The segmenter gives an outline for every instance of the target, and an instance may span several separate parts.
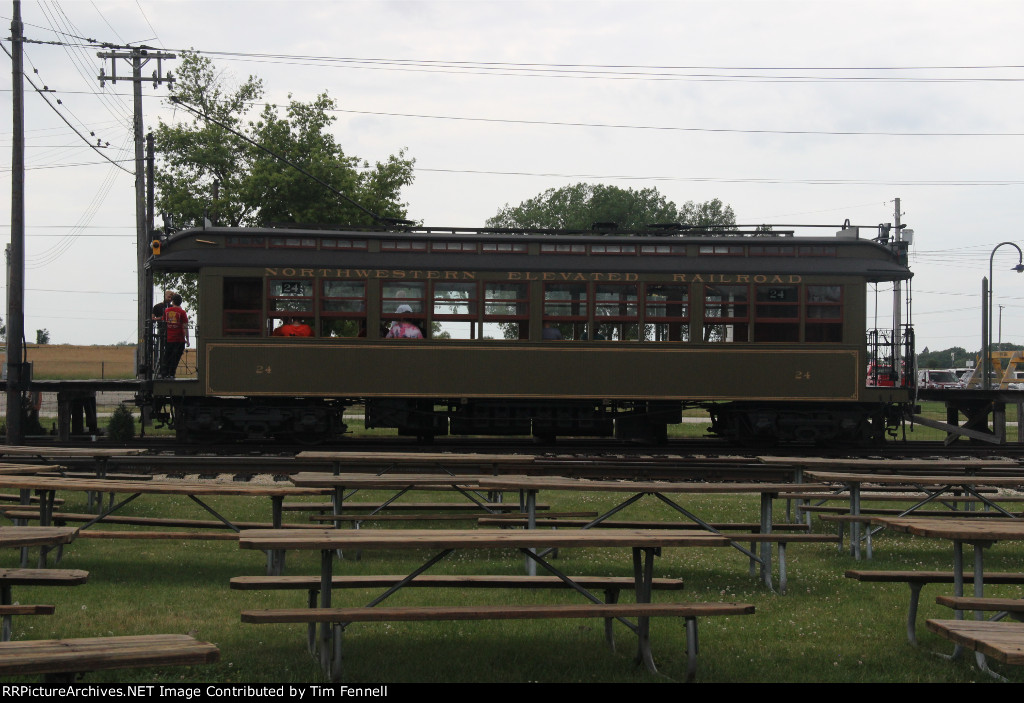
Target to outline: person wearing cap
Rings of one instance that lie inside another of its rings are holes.
[[[393,323],[386,336],[388,339],[399,338],[422,339],[423,335],[421,329],[415,324],[409,321],[409,316],[412,312],[412,308],[406,304],[401,304],[396,308],[397,321]]]
[[[173,294],[169,306],[164,309],[163,318],[165,330],[165,348],[160,367],[160,375],[166,378],[174,378],[179,361],[186,347],[190,345],[187,312],[181,307],[182,301],[181,295]]]

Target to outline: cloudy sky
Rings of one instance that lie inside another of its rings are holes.
[[[209,55],[230,85],[253,75],[263,78],[267,102],[279,105],[326,91],[340,102],[334,129],[346,152],[376,162],[401,149],[416,160],[416,182],[404,193],[410,216],[432,226],[480,226],[501,207],[580,180],[637,188],[654,186],[675,203],[720,198],[732,206],[740,223],[871,225],[894,220],[894,198],[901,198],[903,222],[913,229],[913,316],[920,348],[980,347],[980,288],[995,246],[1022,238],[1024,67],[1024,2],[780,0],[648,1],[249,1],[92,0],[25,3],[21,10],[27,38],[41,42],[26,46],[26,69],[44,97],[26,85],[27,233],[26,332],[46,327],[55,343],[103,344],[134,339],[136,305],[130,83],[99,85],[100,59],[88,41],[148,45],[172,52],[193,48]],[[1010,271],[1018,252],[1006,245],[995,255],[995,303],[1002,306],[1002,340],[1024,343],[1024,277]],[[10,194],[10,70],[1,82],[2,187]],[[145,124],[186,118],[163,103],[166,88],[144,90]],[[9,241],[9,199],[0,196],[0,237]],[[86,146],[64,120],[85,136],[111,144],[100,155]],[[0,0],[4,27],[9,26],[13,3]]]

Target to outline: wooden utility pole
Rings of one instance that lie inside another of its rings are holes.
[[[14,0],[11,26],[12,60],[12,94],[13,118],[12,163],[11,241],[8,251],[7,269],[8,273],[7,288],[7,443],[14,445],[24,443],[24,431],[22,419],[22,393],[27,387],[23,364],[24,310],[24,238],[25,228],[24,173],[24,101],[23,78],[23,30],[20,0]]]
[[[148,47],[131,47],[130,50],[101,52],[96,55],[102,59],[110,59],[111,73],[107,76],[102,69],[99,78],[102,87],[108,80],[115,84],[118,80],[129,80],[133,82],[134,106],[135,171],[137,249],[138,317],[136,357],[136,376],[141,376],[146,363],[146,350],[149,346],[148,333],[148,322],[152,305],[152,280],[145,267],[152,237],[152,233],[147,211],[142,102],[142,82],[151,80],[154,87],[164,82],[172,82],[173,78],[169,74],[165,77],[162,72],[162,60],[174,59],[177,55],[156,51]],[[118,77],[116,67],[119,59],[130,61],[132,68],[132,77]],[[156,68],[151,77],[143,79],[141,71],[143,66],[152,60],[156,61]]]
[[[894,283],[893,318],[894,323],[893,336],[893,371],[896,376],[896,387],[902,387],[907,372],[912,370],[912,364],[910,369],[905,369],[901,362],[902,350],[902,305],[901,282],[897,279]],[[902,237],[900,203],[900,198],[895,198],[894,232],[896,242],[901,241]],[[907,359],[908,364],[913,360]]]

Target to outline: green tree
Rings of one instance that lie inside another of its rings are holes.
[[[381,222],[367,212],[386,218],[405,219],[407,207],[401,200],[400,191],[412,182],[414,160],[405,158],[404,150],[371,167],[368,162],[345,153],[329,130],[335,119],[336,101],[325,93],[308,103],[290,100],[281,116],[276,107],[268,104],[254,120],[248,117],[250,106],[263,98],[263,82],[251,75],[232,91],[209,58],[186,51],[168,99],[186,105],[201,115],[172,125],[161,121],[154,133],[159,161],[155,176],[158,209],[172,214],[176,223],[183,225],[202,222],[204,217],[222,226],[256,226],[282,222],[370,226]],[[305,171],[347,197],[339,197],[297,169]],[[276,157],[281,157],[295,165],[290,166]]]
[[[172,124],[161,121],[154,133],[158,160],[155,176],[158,210],[170,214],[177,227],[201,223],[207,218],[217,226],[263,226],[271,223],[332,224],[343,226],[370,226],[381,223],[367,212],[386,218],[405,219],[408,205],[401,201],[401,189],[412,183],[414,160],[405,158],[404,150],[374,165],[345,153],[329,130],[336,118],[331,113],[338,105],[325,92],[309,103],[291,100],[281,116],[276,106],[268,105],[253,119],[249,115],[252,106],[263,98],[263,82],[251,75],[233,89],[208,58],[185,51],[169,96],[172,105],[178,104],[176,114],[192,117]],[[195,275],[157,275],[155,300],[161,300],[161,290],[176,290],[194,312],[197,308]],[[297,169],[308,172],[348,198],[337,195]]]
[[[40,345],[44,345],[49,344],[50,340],[50,334],[48,329],[37,329],[36,332],[36,344]]]
[[[497,214],[486,222],[488,227],[505,228],[590,230],[595,223],[613,223],[620,228],[628,230],[643,229],[653,224],[678,223],[697,226],[726,226],[735,224],[735,216],[730,206],[717,199],[701,203],[686,202],[681,207],[668,200],[654,188],[635,189],[599,184],[578,183],[556,189],[552,188],[516,206],[505,205]]]

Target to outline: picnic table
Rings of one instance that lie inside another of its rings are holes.
[[[723,533],[707,521],[668,496],[670,495],[748,494],[753,493],[760,495],[760,526],[759,530],[760,554],[755,554],[741,544],[739,537],[729,536],[729,544],[760,565],[762,579],[768,587],[772,588],[772,559],[771,542],[768,536],[772,534],[773,514],[773,500],[779,493],[794,488],[791,483],[726,483],[598,480],[543,476],[502,476],[480,478],[478,486],[485,490],[518,490],[524,496],[522,500],[530,517],[528,527],[532,529],[536,524],[535,506],[538,493],[542,490],[589,492],[625,493],[630,495],[581,529],[597,526],[645,496],[653,496],[709,532],[717,534]]]
[[[244,622],[321,622],[319,645],[320,662],[326,676],[335,681],[341,677],[341,635],[346,623],[359,620],[399,618],[422,620],[439,619],[502,619],[519,617],[575,617],[565,606],[544,609],[540,606],[519,611],[513,606],[442,609],[421,608],[412,613],[395,609],[373,611],[375,607],[456,550],[511,548],[519,550],[590,601],[602,607],[601,613],[614,612],[614,606],[608,606],[536,553],[536,548],[583,547],[619,547],[631,550],[638,609],[651,606],[654,557],[665,547],[721,547],[728,545],[728,538],[710,534],[681,533],[653,530],[585,530],[571,529],[554,531],[429,529],[425,530],[352,530],[324,529],[311,531],[265,530],[244,530],[238,538],[242,549],[276,550],[298,549],[321,551],[320,608],[308,608],[301,611],[262,611],[243,613]],[[347,549],[407,550],[414,547],[440,551],[361,609],[332,610],[332,578],[336,551]],[[652,671],[656,671],[649,649],[649,617],[660,613],[650,610],[638,620],[634,630],[638,636],[638,654]],[[690,655],[696,657],[695,629]],[[659,614],[665,614],[671,609],[670,604]]]
[[[492,476],[473,474],[455,475],[447,473],[389,473],[385,474],[351,473],[331,474],[315,472],[301,472],[290,476],[289,480],[296,486],[319,489],[332,494],[332,504],[334,515],[342,515],[345,508],[345,502],[359,491],[379,489],[396,491],[391,497],[379,505],[375,505],[368,515],[374,515],[396,504],[397,500],[408,492],[416,490],[450,490],[459,494],[485,513],[497,514],[503,511],[505,506],[494,504],[493,496],[484,495],[479,489],[480,481]],[[341,521],[337,520],[334,527],[341,527]]]
[[[1024,520],[987,519],[918,518],[908,517],[898,518],[880,517],[871,521],[895,531],[923,537],[951,540],[953,547],[954,598],[963,598],[965,575],[963,545],[968,543],[973,549],[974,598],[984,598],[984,549],[1002,541],[1024,541]],[[976,655],[979,668],[988,671],[984,654],[979,651]],[[956,610],[956,619],[963,619],[963,610]],[[958,644],[953,656],[958,656],[962,646]],[[981,611],[976,611],[974,619],[981,620]],[[1024,638],[1019,643],[1024,644]]]
[[[981,492],[980,488],[995,488],[1018,489],[1024,486],[1024,476],[987,476],[934,474],[871,474],[845,472],[811,471],[805,473],[809,479],[827,484],[842,484],[849,492],[850,516],[861,515],[861,496],[864,483],[885,486],[912,486],[925,493],[924,497],[896,517],[907,516],[924,507],[941,500],[943,496],[966,496],[1008,518],[1015,518],[1015,515],[998,504],[999,496]],[[851,524],[851,545],[855,559],[861,558],[860,535],[861,525],[854,520]],[[867,558],[871,557],[869,541]]]
[[[57,491],[80,491],[130,495],[83,524],[79,529],[83,530],[103,520],[142,495],[185,495],[213,516],[219,524],[237,533],[242,529],[201,499],[208,496],[242,496],[267,497],[271,499],[272,526],[280,528],[282,520],[282,502],[285,497],[300,495],[323,495],[327,491],[316,488],[301,488],[289,485],[256,485],[234,482],[202,481],[189,481],[174,479],[143,481],[130,481],[103,479],[88,479],[47,476],[0,476],[0,488],[14,488],[24,492],[35,491],[40,498],[39,519],[43,527],[52,525],[54,501]],[[283,566],[278,555],[268,554],[268,573],[279,573]]]
[[[429,452],[347,452],[325,451],[303,451],[296,455],[296,459],[311,462],[322,462],[330,465],[334,474],[345,473],[344,469],[376,467],[376,473],[385,473],[395,470],[424,469],[432,473],[441,472],[452,473],[453,468],[461,471],[472,470],[477,473],[494,472],[511,467],[522,467],[534,463],[535,459],[532,455]]]
[[[66,527],[40,526],[1,526],[0,531],[0,547],[10,547],[17,548],[37,546],[53,546],[69,543],[74,540],[78,532],[78,528]]]

